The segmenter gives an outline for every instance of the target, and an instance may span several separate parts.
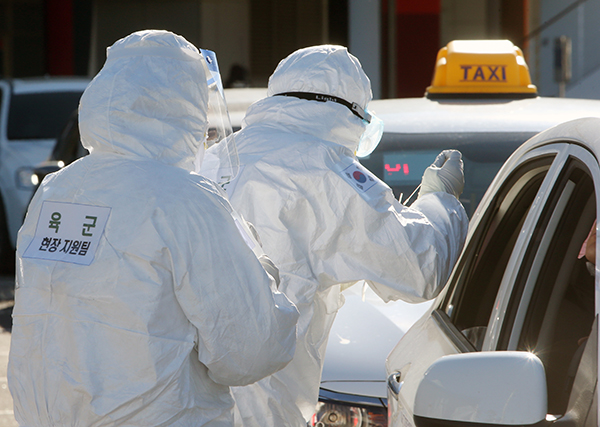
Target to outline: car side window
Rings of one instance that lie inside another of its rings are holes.
[[[585,242],[591,231],[596,232],[596,201],[593,179],[586,165],[573,157],[566,164],[536,225],[528,251],[514,285],[498,344],[498,349],[514,349],[534,352],[544,363],[548,387],[548,407],[551,414],[565,414],[577,367],[595,319],[594,267],[590,268],[585,256]]]
[[[464,335],[474,349],[480,350],[501,281],[524,221],[539,189],[554,159],[554,155],[547,155],[524,163],[515,170],[496,194],[480,223],[454,274],[450,288],[442,309],[448,317],[451,324]]]
[[[84,149],[80,140],[80,136],[78,122],[75,118],[70,124],[70,127],[65,139],[65,151],[63,160],[64,160],[66,164],[69,164],[88,153],[87,150]]]

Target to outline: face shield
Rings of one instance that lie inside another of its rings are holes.
[[[207,78],[208,92],[208,102],[207,113],[208,125],[204,149],[198,150],[195,163],[196,171],[204,176],[221,185],[228,183],[237,175],[239,168],[239,162],[230,120],[225,99],[222,82],[215,53],[209,50],[200,49]]]
[[[366,127],[360,139],[356,153],[356,157],[365,157],[372,153],[381,140],[384,129],[384,122],[371,112],[364,110],[365,118],[363,118],[363,123],[365,123]]]

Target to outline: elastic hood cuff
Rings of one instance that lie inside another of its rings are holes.
[[[199,53],[192,50],[179,47],[153,46],[143,47],[140,46],[136,47],[117,47],[116,49],[111,47],[107,48],[107,62],[114,59],[137,56],[154,56],[168,58],[183,61],[197,61],[202,60],[202,56]]]

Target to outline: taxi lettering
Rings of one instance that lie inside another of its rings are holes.
[[[474,82],[506,82],[506,66],[502,65],[461,65],[460,67],[463,73],[463,77],[461,81]]]

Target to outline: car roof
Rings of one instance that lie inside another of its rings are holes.
[[[224,90],[226,101],[231,123],[234,128],[239,128],[243,119],[245,116],[247,108],[254,102],[267,96],[267,88],[229,88]]]
[[[534,134],[560,123],[582,117],[600,117],[600,100],[540,97],[517,99],[488,98],[476,99],[431,99],[423,97],[417,98],[374,100],[369,105],[369,109],[385,122],[385,133],[412,134],[460,134],[493,133],[502,134],[509,133]]]
[[[564,142],[581,146],[587,149],[595,156],[596,160],[600,159],[600,118],[594,117],[585,117],[568,121],[549,128],[537,134],[520,145],[505,162],[490,185],[487,191],[471,219],[471,223],[477,224],[477,222],[484,212],[482,207],[486,206],[486,199],[492,198],[498,189],[498,185],[502,185],[508,175],[520,161],[526,153],[549,144]]]
[[[526,152],[547,144],[564,141],[582,146],[586,148],[593,153],[596,159],[600,159],[600,118],[594,117],[586,117],[569,121],[550,128],[536,135],[521,145],[517,151],[506,161],[508,163],[522,155]]]
[[[47,92],[64,91],[84,91],[91,79],[84,77],[76,77],[55,76],[51,77],[38,77],[11,79],[2,80],[10,85],[14,94],[19,94]]]

